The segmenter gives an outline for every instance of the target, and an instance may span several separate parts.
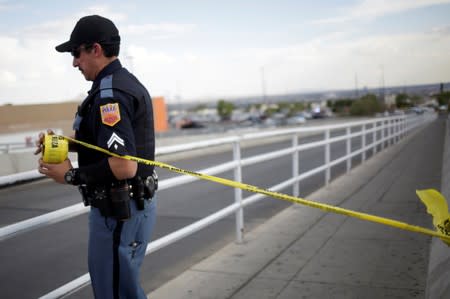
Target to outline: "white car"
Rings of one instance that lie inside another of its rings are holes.
[[[302,124],[306,123],[306,121],[305,117],[298,115],[294,116],[293,116],[287,119],[287,124],[292,125]]]

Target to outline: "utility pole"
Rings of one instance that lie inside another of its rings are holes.
[[[261,81],[262,87],[263,103],[265,103],[268,107],[268,103],[266,97],[266,87],[265,76],[264,67],[261,67]]]
[[[384,71],[384,66],[383,64],[379,67],[381,67],[381,78],[382,82],[381,82],[382,87],[381,92],[381,98],[383,105],[385,102],[385,88]]]
[[[176,93],[175,97],[176,103],[177,108],[180,114],[182,113],[181,96],[180,85],[180,81],[178,80],[176,80]]]
[[[355,74],[355,96],[357,100],[359,98],[358,83],[358,79],[356,71]]]

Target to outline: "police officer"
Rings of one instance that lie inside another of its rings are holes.
[[[59,164],[48,164],[39,159],[39,171],[57,182],[79,186],[85,204],[90,205],[88,262],[93,291],[96,298],[147,298],[139,282],[139,272],[154,224],[155,216],[155,203],[154,194],[157,184],[157,179],[153,167],[115,157],[110,157],[100,152],[70,143],[70,149],[77,151],[79,167],[74,169],[69,159]],[[86,79],[93,82],[87,97],[78,108],[73,126],[76,139],[98,146],[120,155],[131,155],[154,160],[154,136],[153,109],[149,93],[136,77],[123,68],[118,58],[120,46],[120,38],[118,30],[111,20],[97,15],[82,17],[76,24],[68,41],[56,47],[57,52],[70,52],[73,57],[73,66],[79,69]],[[44,134],[40,133],[36,154],[41,151]]]

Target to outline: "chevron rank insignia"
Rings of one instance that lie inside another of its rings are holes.
[[[124,146],[124,140],[117,135],[117,134],[113,132],[113,133],[107,142],[108,149],[109,148],[113,147],[116,151],[117,150],[119,146],[125,147]]]
[[[104,105],[100,106],[100,111],[101,115],[102,123],[109,126],[113,126],[118,123],[121,119],[120,115],[119,104],[117,103],[111,103]]]

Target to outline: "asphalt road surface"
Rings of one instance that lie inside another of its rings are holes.
[[[87,273],[87,213],[62,222],[22,234],[0,242],[1,265],[0,270],[1,298],[37,298],[82,275]],[[180,274],[185,270],[234,240],[234,216],[230,216],[192,235],[146,257],[142,270],[142,284],[147,293]],[[234,192],[232,188],[205,181],[200,181],[158,192],[157,205],[157,219],[153,239],[156,239],[196,221],[234,202]],[[0,227],[81,202],[77,189],[70,186],[60,185],[44,178],[33,182],[0,189]],[[243,182],[266,188],[286,180],[290,177],[292,170],[291,156],[287,156],[243,168]],[[276,199],[266,198],[244,210],[245,230],[249,231],[286,207],[291,204]],[[224,152],[171,161],[172,165],[191,170],[199,170],[231,160],[232,152]],[[300,171],[304,172],[323,164],[324,160],[323,147],[300,152]],[[242,158],[291,146],[289,140],[272,144],[252,147],[242,150]],[[320,173],[299,183],[301,196],[305,196],[322,186],[324,182],[324,174]],[[345,142],[339,142],[331,146],[332,160],[345,154]],[[69,295],[68,298],[93,298],[90,286]],[[332,179],[345,172],[345,162],[332,168]],[[302,138],[299,143],[322,139],[322,135]],[[159,175],[162,180],[175,175],[160,169]],[[359,137],[352,141],[352,147],[360,148]],[[232,179],[232,172],[227,172],[218,176]],[[361,157],[354,157],[352,166],[361,163]],[[291,195],[291,188],[281,191]],[[366,142],[372,142],[369,135]],[[244,191],[244,197],[250,195]],[[372,150],[366,156],[371,156]]]

